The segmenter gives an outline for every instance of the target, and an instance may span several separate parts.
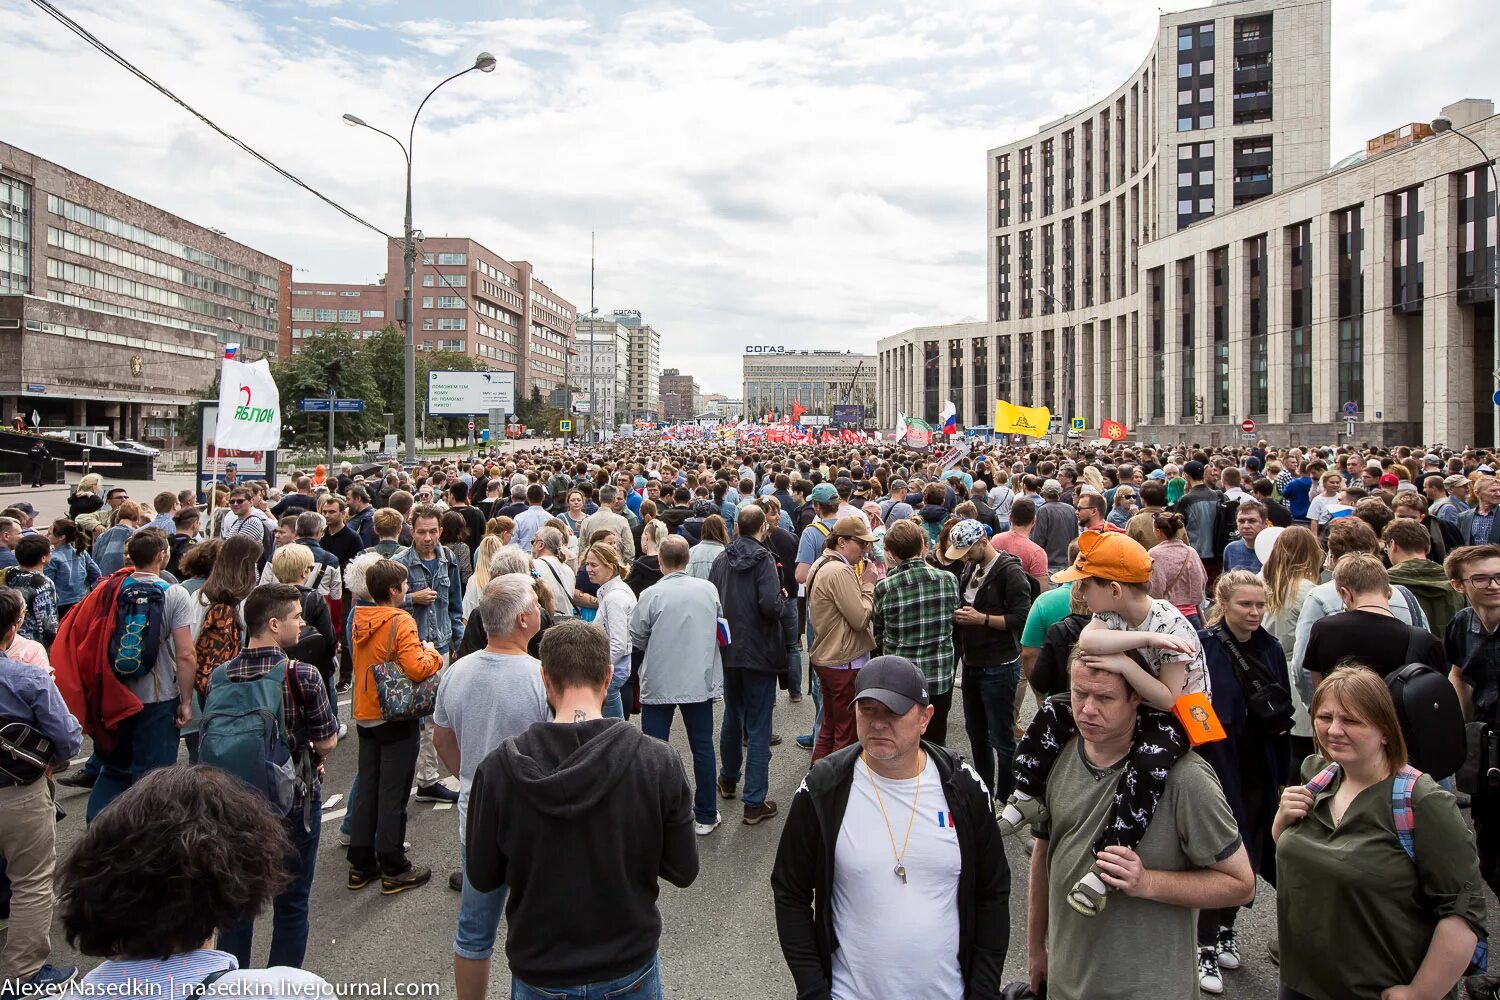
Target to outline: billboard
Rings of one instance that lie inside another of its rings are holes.
[[[217,426],[218,404],[215,400],[201,402],[199,418],[199,440],[197,462],[197,480],[199,494],[204,493],[211,479],[224,480],[224,466],[231,462],[237,465],[237,481],[262,480],[274,481],[276,452],[237,449],[233,448],[217,449],[215,440]]]
[[[515,374],[511,372],[487,372],[431,371],[428,377],[428,416],[462,416],[481,415],[497,409],[509,414],[515,412]]]
[[[861,405],[847,404],[837,404],[832,407],[832,422],[834,426],[845,428],[857,428],[862,426],[865,414],[865,407]]]

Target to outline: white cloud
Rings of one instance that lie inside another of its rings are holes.
[[[416,221],[428,234],[470,234],[509,258],[531,260],[552,288],[587,309],[589,231],[599,232],[598,306],[639,309],[664,332],[663,363],[697,375],[706,390],[738,395],[739,346],[756,341],[825,348],[861,346],[908,326],[984,315],[984,152],[1107,94],[1149,54],[1156,9],[1128,0],[832,0],[822,3],[746,0],[734,5],[654,5],[617,15],[585,1],[522,5],[529,15],[461,21],[407,1],[380,7],[389,35],[347,15],[287,28],[273,8],[215,0],[183,5],[165,22],[151,0],[76,0],[70,13],[205,112],[330,195],[394,233],[402,211],[402,159],[385,138],[340,124],[345,110],[403,137],[416,104],[431,86],[486,49],[500,60],[496,72],[457,80],[428,102],[415,138]],[[10,79],[5,139],[291,261],[310,280],[370,280],[386,266],[382,242],[269,172],[35,12],[12,2],[0,51]],[[1339,0],[1334,13],[1334,155],[1401,121],[1429,119],[1448,100],[1500,91],[1481,33],[1460,31],[1487,14],[1479,0],[1453,0],[1441,19],[1418,0]]]

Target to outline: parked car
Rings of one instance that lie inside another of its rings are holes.
[[[159,458],[160,450],[140,443],[132,439],[121,439],[113,443],[116,449]]]

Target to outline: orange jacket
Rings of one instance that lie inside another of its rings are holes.
[[[444,666],[441,653],[422,647],[414,619],[403,609],[386,606],[359,606],[354,611],[352,631],[353,635],[352,658],[354,678],[353,714],[356,721],[378,721],[382,718],[373,671],[376,664],[394,659],[400,662],[405,673],[414,682],[422,681],[436,673]],[[392,620],[396,622],[394,652],[391,647]]]

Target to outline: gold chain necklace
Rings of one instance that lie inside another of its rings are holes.
[[[904,885],[907,881],[907,874],[904,865],[904,856],[906,852],[918,807],[922,774],[925,769],[925,759],[919,750],[919,767],[912,809],[902,846],[898,853],[894,840],[894,834],[872,771],[868,764],[867,755],[862,753],[860,758],[863,762],[885,824],[896,864],[894,873]]]

